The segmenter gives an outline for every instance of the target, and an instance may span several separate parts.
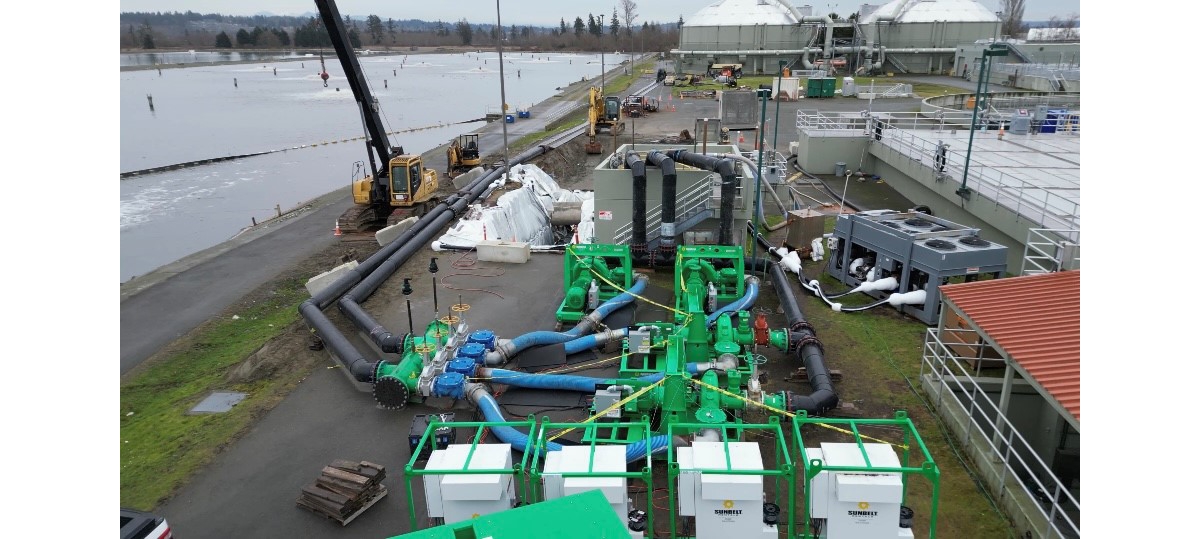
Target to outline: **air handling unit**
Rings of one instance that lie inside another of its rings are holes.
[[[878,299],[885,299],[905,313],[931,325],[937,323],[941,301],[938,287],[943,284],[1001,277],[1006,269],[1007,247],[981,238],[978,230],[923,213],[882,210],[839,216],[835,225],[828,272],[846,284]]]

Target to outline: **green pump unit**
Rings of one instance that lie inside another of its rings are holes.
[[[628,245],[574,244],[568,247],[564,257],[564,300],[556,312],[556,331],[560,331],[565,325],[577,323],[600,304],[620,294],[632,286],[634,274],[630,249]]]

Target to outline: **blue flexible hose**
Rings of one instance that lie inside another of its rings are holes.
[[[489,428],[492,433],[503,442],[511,445],[516,451],[524,451],[529,443],[529,436],[509,426],[493,426]],[[488,422],[503,422],[507,421],[501,412],[497,403],[491,395],[483,394],[478,403],[478,407]],[[562,445],[554,442],[547,442],[547,451],[561,451]]]
[[[753,282],[747,285],[746,292],[744,296],[710,314],[706,319],[706,325],[711,326],[717,319],[722,314],[726,312],[734,312],[748,309],[755,303],[758,293],[758,284]]]
[[[540,389],[570,390],[590,393],[596,390],[597,385],[613,385],[613,379],[598,378],[575,375],[561,375],[551,374],[539,375],[504,369],[494,368],[491,372],[490,382],[524,388]]]
[[[626,455],[627,463],[635,462],[646,457],[646,439],[626,446]],[[671,441],[671,436],[667,435],[658,435],[650,438],[649,441],[652,455],[660,453],[666,450]]]

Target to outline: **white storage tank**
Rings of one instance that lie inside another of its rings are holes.
[[[514,483],[512,474],[430,474],[423,476],[428,517],[442,517],[447,524],[513,508],[516,500]],[[451,444],[446,449],[433,451],[427,462],[426,471],[477,470],[503,470],[512,468],[512,446],[508,444],[477,444],[472,454],[470,444]]]

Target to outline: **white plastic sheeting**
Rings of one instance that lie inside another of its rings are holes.
[[[593,192],[562,189],[553,178],[535,165],[524,164],[513,166],[508,174],[489,186],[488,193],[510,182],[520,183],[521,187],[511,190],[498,198],[495,206],[484,207],[480,204],[473,204],[464,216],[432,245],[435,250],[453,247],[472,248],[481,240],[499,240],[529,243],[532,248],[551,246],[554,240],[550,219],[556,204],[570,203],[583,204],[583,219],[590,224]],[[579,238],[591,238],[591,231],[585,236],[581,228]]]

